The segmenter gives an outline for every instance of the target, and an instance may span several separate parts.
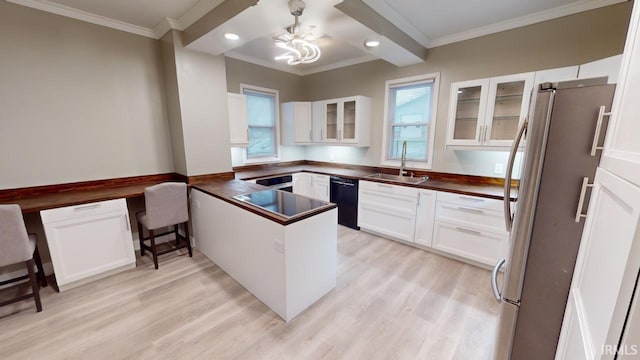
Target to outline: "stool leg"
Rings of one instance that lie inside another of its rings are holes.
[[[33,268],[35,264],[33,258],[25,262],[27,266],[31,285],[34,299],[36,306],[37,312],[41,312],[42,308],[39,291],[39,286]]]
[[[175,240],[176,238],[175,243],[176,247],[180,246],[179,245],[180,240],[179,233],[179,228],[178,224],[175,224],[174,226]]]
[[[36,265],[38,271],[37,275],[41,287],[47,287],[48,283],[47,282],[46,275],[44,271],[42,262],[37,245],[34,252],[34,257]]]
[[[183,222],[185,233],[185,241],[186,241],[189,254],[190,258],[191,257],[193,256],[189,233],[189,225],[188,221],[184,223]]]
[[[158,258],[156,246],[154,237],[154,233],[153,230],[149,230],[149,238],[151,245],[151,249],[153,257],[155,268],[157,271],[158,267]]]
[[[139,221],[138,224],[138,230],[140,246],[140,255],[143,256],[144,256],[145,250],[143,239],[144,238],[143,233],[143,227],[141,223]]]

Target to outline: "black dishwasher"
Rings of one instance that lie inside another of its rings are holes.
[[[357,222],[358,196],[358,180],[354,179],[344,178],[333,176],[330,179],[330,201],[338,205],[338,223],[345,226],[358,230]]]

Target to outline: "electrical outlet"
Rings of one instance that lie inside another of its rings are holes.
[[[494,169],[494,173],[497,174],[503,174],[504,172],[504,164],[500,163],[496,163]]]

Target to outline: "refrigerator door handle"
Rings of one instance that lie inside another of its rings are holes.
[[[514,140],[510,154],[505,175],[504,188],[504,212],[506,229],[509,233],[511,231],[513,224],[513,219],[511,213],[511,202],[510,200],[512,175],[516,154],[522,140],[525,132],[528,126],[528,117],[525,117],[521,125],[515,140]]]
[[[491,279],[492,290],[497,301],[500,302],[502,301],[502,295],[498,287],[497,280],[498,274],[501,267],[506,263],[506,260],[507,259],[503,258],[498,261],[493,269]]]

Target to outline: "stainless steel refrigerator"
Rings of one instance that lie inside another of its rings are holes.
[[[510,235],[510,251],[507,258],[497,263],[493,271],[492,286],[497,300],[501,302],[494,352],[494,360],[545,360],[554,358],[584,223],[583,217],[589,193],[588,183],[593,181],[600,157],[607,117],[613,98],[615,85],[606,85],[606,78],[540,85],[528,121],[523,122],[513,147],[508,165],[506,183],[509,184],[515,155],[522,140],[526,142],[515,211],[513,218],[508,193],[505,197],[505,219]],[[505,270],[501,282],[499,270],[503,265]],[[505,186],[505,193],[511,190],[509,186]]]

